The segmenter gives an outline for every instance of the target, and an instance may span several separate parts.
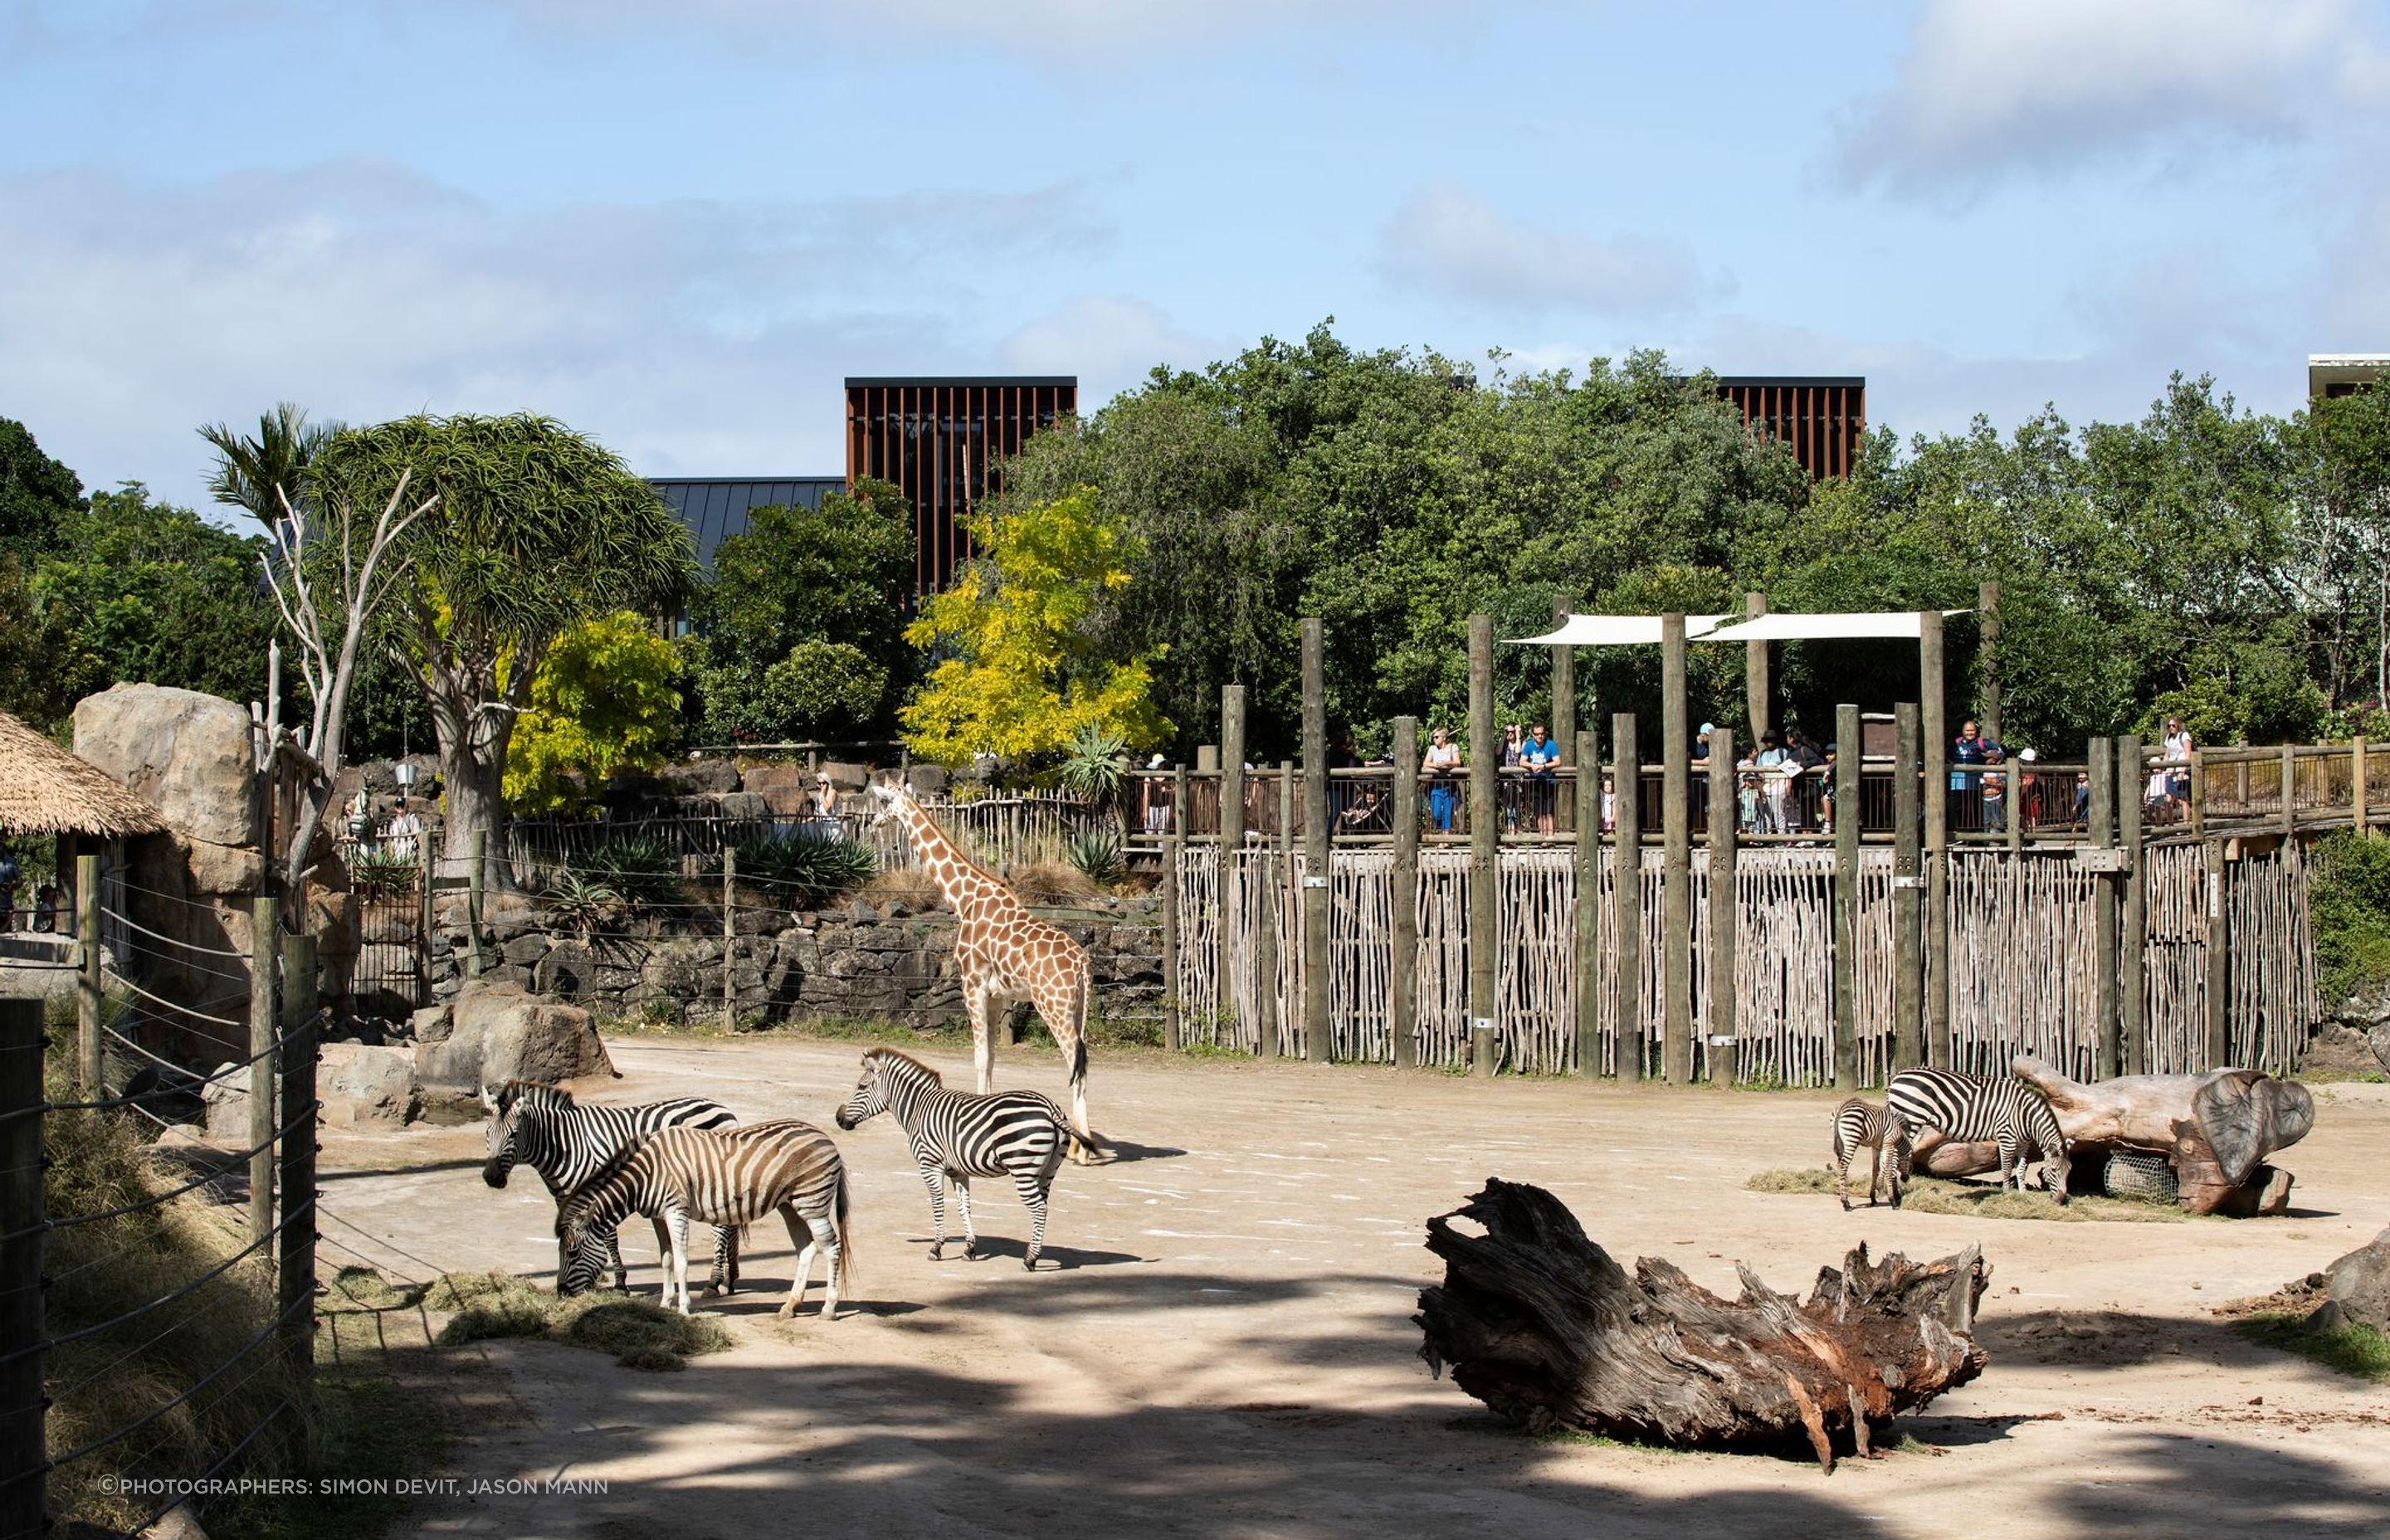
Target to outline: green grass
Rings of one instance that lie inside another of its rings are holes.
[[[2319,1329],[2309,1328],[2305,1312],[2260,1311],[2234,1321],[2235,1328],[2254,1341],[2304,1356],[2339,1373],[2379,1383],[2390,1384],[2390,1338],[2371,1328],[2353,1323]]]
[[[2390,1084],[2390,1074],[2380,1072],[2339,1071],[2312,1071],[2297,1072],[2293,1078],[2301,1083],[2310,1084]]]
[[[1904,1207],[1910,1212],[1982,1217],[2081,1223],[2182,1223],[2195,1218],[2173,1204],[2083,1195],[2062,1206],[2051,1194],[2038,1192],[2016,1193],[1990,1185],[1918,1175],[1905,1187]],[[1833,1195],[1835,1188],[1834,1174],[1820,1167],[1767,1170],[1745,1179],[1744,1188],[1762,1193]],[[1863,1203],[1866,1188],[1865,1174],[1855,1170],[1851,1185],[1854,1203]]]
[[[437,1338],[443,1346],[500,1338],[534,1338],[566,1342],[612,1354],[623,1367],[651,1371],[683,1369],[689,1357],[726,1350],[732,1345],[729,1332],[712,1315],[683,1316],[654,1303],[599,1290],[562,1299],[520,1278],[497,1273],[448,1275],[430,1290],[423,1302],[430,1309],[456,1312]]]

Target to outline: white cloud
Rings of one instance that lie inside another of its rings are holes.
[[[1936,0],[1922,15],[1891,91],[1856,105],[1835,135],[1831,164],[1845,182],[1910,195],[1963,195],[2011,173],[2055,173],[2098,160],[2139,155],[2176,158],[2215,143],[2280,142],[2301,136],[2342,93],[2371,94],[2383,68],[2359,10],[2347,0]]]
[[[1569,310],[1638,316],[1678,312],[1730,290],[1731,284],[1702,272],[1690,250],[1678,243],[1629,235],[1604,241],[1576,233],[1510,220],[1473,192],[1454,183],[1435,183],[1424,187],[1395,212],[1381,233],[1381,259],[1387,276],[1399,285],[1453,300],[1524,314]]]
[[[199,422],[249,417],[277,399],[298,399],[321,416],[365,421],[414,410],[545,411],[594,433],[649,473],[826,473],[842,468],[839,381],[845,373],[985,369],[1001,308],[976,289],[1107,235],[1073,185],[1013,193],[956,193],[758,207],[691,202],[643,206],[498,207],[379,162],[342,162],[289,173],[251,173],[165,188],[92,171],[0,179],[0,249],[7,251],[8,282],[0,285],[0,356],[9,360],[0,413],[25,418],[46,447],[96,484],[137,477],[180,501],[197,501],[206,470]]]
[[[1204,336],[1181,328],[1158,305],[1117,293],[1079,296],[1024,325],[996,344],[996,354],[1005,366],[1027,374],[1076,374],[1083,408],[1091,411],[1120,391],[1140,383],[1155,366],[1194,369],[1237,352],[1247,343]]]

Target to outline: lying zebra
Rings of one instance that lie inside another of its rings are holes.
[[[728,1109],[705,1097],[684,1097],[628,1107],[580,1105],[567,1090],[543,1083],[510,1081],[482,1094],[492,1114],[483,1179],[492,1188],[506,1188],[512,1167],[519,1162],[534,1168],[560,1209],[563,1200],[616,1155],[666,1126],[683,1125],[710,1129],[734,1125],[738,1120]],[[712,1290],[716,1294],[735,1292],[738,1277],[736,1230],[717,1231]],[[609,1230],[603,1238],[618,1292],[627,1287],[627,1273],[615,1230]]]
[[[781,1120],[723,1129],[669,1126],[618,1155],[565,1200],[559,1212],[559,1295],[578,1294],[594,1286],[607,1261],[605,1239],[633,1212],[653,1219],[666,1264],[663,1302],[690,1315],[686,1238],[692,1220],[735,1230],[777,1210],[800,1252],[789,1297],[777,1314],[783,1320],[794,1315],[806,1290],[816,1249],[826,1254],[827,1295],[820,1318],[834,1321],[842,1291],[851,1287],[852,1258],[847,1177],[837,1148],[821,1130],[799,1120]]]
[[[1903,1122],[1909,1136],[1930,1129],[1953,1143],[1998,1142],[2001,1185],[2024,1191],[2027,1161],[2037,1155],[2043,1161],[2049,1184],[2061,1205],[2067,1202],[2071,1158],[2059,1122],[2044,1092],[2030,1083],[2015,1076],[1988,1077],[1938,1069],[1920,1069],[1897,1072],[1887,1084],[1887,1112]]]
[[[898,1049],[876,1046],[864,1054],[859,1084],[835,1119],[841,1129],[851,1130],[882,1110],[892,1110],[903,1127],[928,1190],[935,1232],[931,1260],[941,1260],[945,1238],[942,1179],[953,1186],[963,1223],[965,1258],[979,1256],[970,1202],[970,1177],[1009,1174],[1032,1218],[1033,1233],[1024,1256],[1024,1268],[1033,1268],[1042,1251],[1051,1183],[1063,1155],[1090,1160],[1102,1147],[1094,1135],[1073,1126],[1056,1103],[1039,1093],[1022,1091],[979,1095],[944,1090],[939,1071]]]
[[[1868,1206],[1876,1206],[1879,1187],[1888,1188],[1889,1206],[1900,1207],[1910,1154],[1908,1126],[1884,1109],[1856,1097],[1845,1099],[1838,1108],[1832,1126],[1831,1165],[1835,1174],[1837,1193],[1844,1212],[1853,1209],[1848,1198],[1848,1170],[1852,1157],[1862,1149],[1872,1152]]]

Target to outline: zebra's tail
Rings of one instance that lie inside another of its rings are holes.
[[[1065,1146],[1064,1154],[1074,1161],[1091,1161],[1108,1152],[1109,1145],[1094,1131],[1078,1129],[1067,1118],[1058,1116],[1056,1122]]]
[[[851,1226],[849,1187],[845,1170],[842,1161],[836,1183],[833,1211],[834,1232],[839,1241],[837,1281],[841,1296],[851,1296],[854,1291],[854,1232]]]

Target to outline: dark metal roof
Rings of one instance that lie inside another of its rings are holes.
[[[1022,388],[1029,387],[1076,387],[1076,376],[895,376],[892,377],[845,377],[845,388],[969,387]]]
[[[826,494],[844,491],[846,483],[843,475],[767,479],[650,478],[650,483],[668,507],[693,533],[699,562],[710,571],[720,541],[746,531],[752,508],[774,506],[818,508]]]
[[[1780,376],[1718,375],[1715,381],[1722,388],[1743,387],[1777,388],[1796,387],[1863,389],[1866,383],[1865,376]]]

